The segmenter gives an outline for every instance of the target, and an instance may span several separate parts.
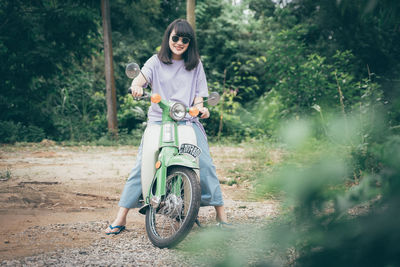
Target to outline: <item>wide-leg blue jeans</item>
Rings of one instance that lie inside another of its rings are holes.
[[[216,168],[212,161],[207,140],[205,135],[196,123],[192,123],[197,139],[197,144],[202,151],[199,158],[201,194],[201,206],[223,206],[223,199],[219,181],[216,174]],[[135,165],[130,174],[124,187],[124,189],[119,202],[119,207],[132,208],[136,208],[140,207],[139,199],[142,193],[141,182],[141,170],[142,148],[142,144],[141,142],[139,149]]]

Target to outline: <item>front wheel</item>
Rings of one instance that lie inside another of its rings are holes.
[[[200,207],[201,191],[197,174],[190,168],[179,166],[169,167],[166,183],[166,194],[163,198],[159,207],[155,209],[150,205],[146,212],[146,228],[147,234],[151,242],[159,248],[172,247],[184,239],[191,229],[197,216]]]

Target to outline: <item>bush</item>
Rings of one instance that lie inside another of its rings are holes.
[[[3,143],[14,143],[17,141],[18,137],[19,125],[11,121],[0,121],[0,142]]]
[[[29,126],[22,126],[18,135],[19,136],[19,140],[17,141],[32,142],[38,142],[42,141],[45,137],[45,133],[44,130],[38,127],[31,125],[27,125]]]
[[[262,266],[280,266],[284,265],[305,266],[398,266],[400,262],[400,248],[396,245],[400,239],[400,222],[398,214],[400,210],[400,135],[389,135],[385,117],[375,110],[375,115],[371,117],[372,112],[377,106],[369,106],[367,113],[363,114],[358,113],[333,115],[325,114],[325,138],[318,129],[321,124],[312,120],[295,119],[283,124],[278,134],[286,152],[282,162],[253,175],[256,179],[254,187],[258,198],[268,198],[272,195],[283,200],[281,216],[260,229],[251,231],[247,225],[233,234],[215,237],[215,233],[206,234],[205,243],[199,246],[218,245],[209,249],[218,252],[218,258],[209,257],[206,262],[217,262],[222,266],[240,266],[249,262]],[[240,239],[235,236],[242,235],[244,230],[246,238]],[[249,247],[247,240],[251,240],[254,245]],[[218,248],[228,246],[226,250]],[[258,148],[264,152],[268,149]]]
[[[32,125],[25,126],[20,123],[16,123],[9,121],[0,121],[0,143],[13,143],[18,142],[38,142],[42,141],[45,137],[44,130],[36,126]]]

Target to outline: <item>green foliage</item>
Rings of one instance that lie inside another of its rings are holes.
[[[233,4],[229,1],[201,0],[196,5],[197,38],[210,89],[218,91],[223,97],[219,106],[211,108],[211,119],[203,121],[210,138],[240,141],[254,138],[277,137],[277,130],[282,119],[307,116],[319,108],[326,114],[316,113],[323,121],[330,113],[325,111],[346,112],[367,108],[366,98],[379,98],[390,114],[388,118],[391,127],[398,127],[399,117],[398,107],[399,99],[395,86],[399,63],[397,22],[398,6],[392,1],[312,1],[306,0],[292,1],[284,5],[271,1],[247,0]],[[100,3],[92,1],[71,1],[62,2],[28,3],[21,1],[8,1],[0,3],[0,12],[6,20],[0,26],[0,57],[3,63],[0,72],[2,79],[0,97],[0,122],[10,122],[9,129],[4,129],[1,143],[28,140],[17,133],[19,127],[40,129],[35,140],[44,137],[56,140],[92,141],[107,135],[102,37]],[[115,82],[117,90],[117,106],[120,131],[129,133],[142,130],[147,106],[131,102],[125,95],[130,82],[124,75],[125,64],[134,60],[141,65],[158,49],[166,25],[176,18],[185,16],[185,1],[111,1],[111,11]],[[371,154],[362,146],[354,150],[362,162]],[[327,129],[322,123],[317,131],[322,135]]]
[[[392,136],[382,145],[378,145],[382,149],[374,156],[380,160],[381,170],[375,174],[365,174],[360,183],[351,187],[348,191],[336,197],[333,212],[324,214],[320,216],[313,215],[308,221],[303,217],[297,218],[296,226],[302,237],[311,236],[300,248],[299,265],[306,266],[319,266],[323,265],[334,266],[340,265],[349,266],[358,266],[395,265],[399,264],[399,251],[396,245],[399,239],[399,220],[392,215],[399,211],[398,196],[400,190],[399,183],[399,172],[398,163],[394,164],[393,159],[398,159],[400,145],[398,136]],[[307,209],[312,210],[311,206]]]
[[[346,96],[345,101],[350,106],[356,102],[360,97],[361,93],[355,84],[353,76],[347,69],[351,66],[351,53],[347,51],[343,53],[337,51],[334,57],[333,64],[329,64],[324,57],[314,53],[307,55],[304,50],[304,44],[296,38],[302,34],[302,27],[296,27],[292,30],[284,31],[278,34],[274,47],[267,52],[268,68],[267,75],[272,83],[272,88],[280,94],[287,108],[287,114],[299,114],[308,113],[312,105],[317,104],[327,107],[340,106],[338,87],[340,87],[342,92]],[[299,48],[303,47],[303,51]]]
[[[280,68],[276,65],[277,78],[288,79],[275,81],[275,87],[252,104],[247,115],[241,117],[242,124],[236,131],[241,131],[245,126],[250,128],[250,136],[271,133],[285,144],[286,152],[283,161],[270,166],[265,163],[265,156],[259,155],[254,161],[255,170],[265,170],[246,176],[255,179],[256,198],[280,197],[284,203],[281,217],[274,223],[259,230],[249,231],[247,226],[217,241],[211,232],[204,246],[217,243],[217,247],[211,246],[211,250],[222,256],[210,256],[206,262],[216,262],[223,266],[241,266],[245,264],[268,265],[330,266],[399,265],[399,251],[395,245],[399,239],[399,228],[398,220],[390,218],[399,211],[399,171],[397,157],[400,152],[399,137],[390,132],[385,114],[386,102],[379,84],[373,81],[374,75],[369,73],[369,77],[359,81],[347,70],[353,59],[352,54],[347,51],[343,53],[338,52],[328,61],[314,52],[306,57],[301,53],[297,59]],[[289,38],[290,31],[280,35],[287,41],[293,41],[292,50],[298,42],[296,34]],[[266,58],[293,53],[285,50],[281,46]],[[234,238],[245,231],[246,239]],[[259,146],[261,151],[269,151],[266,147]],[[300,119],[311,115],[311,120]],[[245,240],[252,240],[250,247]],[[242,111],[236,108],[234,115]],[[218,248],[228,246],[226,250]],[[293,92],[292,87],[299,88]]]
[[[275,134],[280,119],[296,116],[304,116],[310,114],[313,106],[319,106],[326,110],[349,111],[358,103],[360,103],[367,87],[378,87],[377,83],[370,78],[366,81],[358,77],[366,77],[367,67],[362,75],[356,72],[358,62],[351,51],[335,51],[327,56],[310,46],[307,38],[314,30],[314,25],[307,23],[299,24],[296,12],[289,8],[273,8],[267,13],[274,12],[274,18],[261,13],[258,1],[248,1],[242,6],[223,6],[221,2],[205,1],[198,4],[198,33],[201,51],[208,75],[210,88],[217,90],[223,95],[228,91],[236,92],[233,102],[242,104],[233,109],[218,108],[218,118],[223,117],[223,131],[219,130],[218,135],[237,136],[239,141],[246,137],[257,137]],[[208,132],[212,135],[217,133],[216,129],[221,128],[214,118],[214,122],[207,123],[215,130]],[[247,3],[255,14],[243,12]],[[228,29],[232,31],[230,39],[226,36]],[[213,57],[208,56],[212,50]],[[224,131],[231,127],[232,131]],[[242,123],[235,123],[239,119]]]
[[[310,44],[317,47],[317,49],[331,54],[336,50],[350,50],[358,57],[356,58],[364,63],[359,66],[362,68],[368,64],[372,70],[380,75],[384,73],[390,72],[398,68],[400,51],[398,46],[393,44],[398,43],[400,36],[398,30],[398,16],[400,13],[400,6],[397,1],[380,1],[370,0],[364,1],[360,0],[354,1],[349,0],[337,1],[332,0],[328,1],[319,1],[301,0],[290,3],[288,8],[297,16],[299,22],[304,22],[313,27],[313,30],[307,34],[307,39]]]
[[[7,169],[5,170],[0,171],[0,181],[6,181],[10,180],[13,176],[11,169],[7,167]]]
[[[22,1],[8,1],[0,3],[0,13],[6,19],[0,26],[0,57],[3,63],[0,68],[0,74],[2,78],[0,98],[0,119],[7,128],[2,130],[0,142],[31,141],[39,141],[44,137],[60,141],[67,140],[76,142],[85,141],[92,141],[106,135],[107,130],[104,77],[104,57],[102,53],[102,31],[100,2],[86,1],[53,1],[49,3],[26,3]],[[161,40],[162,34],[167,23],[184,14],[184,5],[179,1],[171,1],[164,3],[157,1],[111,1],[111,8],[116,86],[122,108],[126,106],[123,102],[130,81],[125,77],[124,71],[126,63],[134,60],[141,64],[154,53]],[[141,129],[142,118],[135,120],[129,119],[125,112],[118,108],[120,118],[122,113],[121,133]],[[168,12],[168,16],[160,16],[164,12]],[[22,128],[26,135],[20,134]],[[137,17],[138,13],[146,15]]]
[[[333,56],[336,51],[351,51],[354,56],[355,66],[349,70],[357,80],[361,80],[368,66],[370,72],[378,75],[376,80],[382,87],[384,98],[389,100],[392,110],[398,110],[399,88],[400,53],[399,49],[400,36],[398,19],[400,12],[400,6],[397,1],[356,0],[358,1],[346,0],[339,1],[331,0],[327,1],[302,0],[290,2],[287,9],[297,17],[297,23],[304,23],[311,29],[304,38],[311,49],[315,50],[329,58]],[[399,122],[399,113],[395,111],[389,119]]]
[[[45,138],[45,134],[43,130],[37,126],[31,125],[26,126],[20,123],[15,123],[11,121],[0,121],[0,137],[1,143],[15,143],[16,141],[31,142],[40,142]]]
[[[15,143],[17,139],[18,135],[18,125],[11,121],[0,121],[0,139],[2,143]]]
[[[238,96],[235,100],[244,103],[262,94],[265,90],[264,68],[265,62],[265,58],[263,54],[266,48],[266,36],[261,23],[253,18],[251,14],[247,12],[246,5],[226,5],[220,1],[208,0],[198,4],[196,9],[198,28],[197,32],[199,43],[200,51],[208,77],[209,82],[213,87],[215,83],[220,84],[219,88],[227,89],[236,91]]]
[[[399,213],[400,175],[399,161],[400,149],[400,136],[386,133],[387,125],[374,130],[368,127],[386,121],[376,115],[371,123],[365,121],[364,114],[355,113],[344,117],[340,114],[333,116],[326,115],[326,138],[321,138],[315,128],[320,128],[317,118],[306,120],[292,120],[283,125],[279,133],[286,152],[281,161],[254,174],[256,195],[263,198],[278,197],[283,201],[281,216],[272,223],[268,220],[265,227],[255,227],[244,226],[226,235],[215,236],[214,232],[201,232],[203,244],[195,237],[194,248],[209,251],[207,259],[201,258],[207,262],[216,262],[221,266],[241,266],[245,265],[278,266],[287,265],[306,266],[397,266],[400,262],[398,256],[400,252],[396,245],[399,240],[399,220],[394,214]],[[354,149],[361,145],[369,150],[369,163],[362,166],[355,160]],[[268,151],[267,146],[258,144],[260,151]],[[265,154],[256,155],[265,163]],[[355,178],[355,173],[361,171],[361,175]]]
[[[127,130],[128,132],[134,129],[138,129],[143,130],[146,124],[147,118],[147,111],[150,105],[149,101],[138,101],[133,99],[130,95],[126,95],[123,99],[123,101],[120,107],[120,111],[118,113],[118,120],[122,128]]]
[[[80,3],[73,1],[31,2],[21,1],[2,1],[0,5],[0,12],[3,19],[0,28],[0,58],[2,63],[0,67],[1,86],[0,101],[0,121],[12,121],[29,127],[33,126],[41,128],[48,134],[53,127],[49,112],[45,108],[48,99],[53,93],[53,89],[48,82],[65,68],[71,67],[75,62],[79,63],[86,57],[92,53],[96,43],[97,22],[98,14],[91,3]]]
[[[105,133],[104,135],[97,139],[90,142],[89,144],[93,145],[108,146],[129,145],[135,146],[139,146],[141,141],[141,138],[143,134],[143,130],[139,129],[131,130],[133,131],[129,132],[125,129],[119,130],[117,140],[114,135],[110,133]],[[75,142],[70,142],[71,145],[75,145],[77,143]]]
[[[90,71],[94,68],[93,61],[86,61],[84,64],[71,71],[65,71],[62,75],[53,80],[54,85],[58,90],[57,94],[53,96],[50,103],[53,105],[48,108],[52,111],[51,116],[54,122],[55,132],[53,139],[58,141],[65,140],[71,140],[80,141],[87,140],[89,141],[100,136],[105,133],[106,118],[105,117],[105,92],[96,88],[99,85],[104,86],[104,82],[99,82],[98,72]]]

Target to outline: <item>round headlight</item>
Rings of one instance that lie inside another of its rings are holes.
[[[171,107],[170,111],[170,115],[172,118],[173,119],[178,121],[184,119],[184,118],[186,114],[186,107],[181,103],[174,103]]]

